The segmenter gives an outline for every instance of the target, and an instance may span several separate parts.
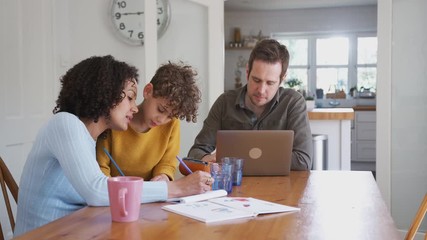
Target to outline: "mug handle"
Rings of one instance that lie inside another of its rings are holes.
[[[128,211],[127,213],[126,208],[125,201],[126,197],[125,197],[127,193],[127,189],[125,188],[121,188],[119,191],[118,199],[119,199],[120,213],[122,216],[126,216],[128,215]]]

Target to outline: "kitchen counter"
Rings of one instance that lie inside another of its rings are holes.
[[[354,111],[376,111],[376,107],[375,105],[373,106],[357,105],[353,107]]]
[[[313,110],[308,112],[309,121],[310,120],[353,120],[354,118],[354,112],[353,108],[314,108]]]

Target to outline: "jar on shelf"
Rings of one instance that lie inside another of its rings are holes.
[[[234,31],[234,42],[237,43],[241,43],[241,35],[240,28],[235,28]]]

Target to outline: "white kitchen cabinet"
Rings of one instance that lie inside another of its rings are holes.
[[[328,139],[327,144],[328,144],[327,153],[327,170],[351,170],[351,123],[354,118],[354,112],[352,108],[316,108],[308,112],[312,134],[322,134],[326,135]]]
[[[352,164],[352,170],[362,170],[375,171],[376,157],[376,111],[355,111],[354,127],[352,130]]]

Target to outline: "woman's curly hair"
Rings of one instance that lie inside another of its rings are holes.
[[[201,93],[196,83],[195,77],[197,76],[197,73],[192,67],[181,62],[175,63],[168,62],[160,67],[158,69],[150,82],[153,86],[153,96],[157,98],[158,97],[165,98],[169,102],[168,106],[172,109],[172,115],[181,120],[185,119],[188,122],[197,122],[197,117],[198,105],[201,101]]]
[[[52,113],[65,112],[71,113],[79,117],[91,119],[96,122],[102,116],[109,118],[110,109],[114,107],[122,101],[125,96],[123,89],[127,80],[138,82],[138,73],[136,68],[125,63],[115,60],[111,55],[105,56],[94,56],[84,60],[77,64],[67,71],[65,75],[60,79],[62,87]]]

